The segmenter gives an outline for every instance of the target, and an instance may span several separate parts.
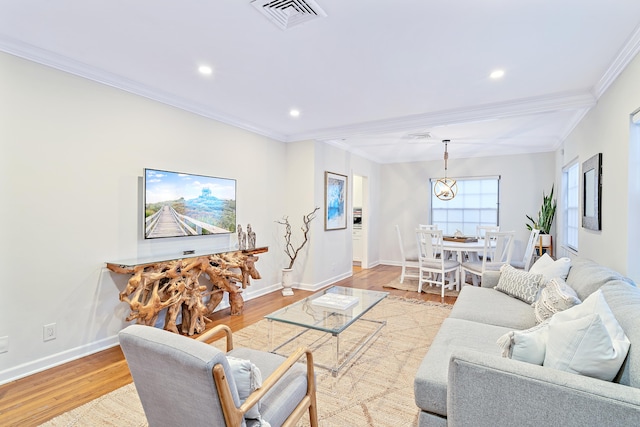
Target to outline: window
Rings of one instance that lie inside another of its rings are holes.
[[[564,230],[564,243],[571,249],[578,251],[578,237],[580,210],[579,207],[579,164],[577,160],[563,169],[563,194],[564,202],[563,217],[565,225]]]
[[[442,201],[435,196],[433,191],[436,179],[431,179],[431,222],[440,228],[445,235],[453,235],[458,229],[468,236],[475,236],[477,225],[499,225],[499,177],[487,177],[483,178],[457,179],[458,193],[454,199],[447,201]]]

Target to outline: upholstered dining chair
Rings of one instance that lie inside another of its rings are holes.
[[[422,292],[423,284],[427,283],[431,286],[436,285],[441,287],[441,296],[444,297],[445,287],[454,288],[454,286],[460,287],[460,263],[455,260],[446,259],[442,256],[443,252],[443,230],[432,230],[416,229],[416,237],[418,248],[419,270],[419,280],[418,293]],[[448,273],[453,273],[454,277],[454,281],[449,281],[448,286],[446,277]]]
[[[150,326],[130,325],[119,333],[120,343],[130,370],[147,419],[150,426],[243,426],[258,427],[267,422],[272,426],[293,426],[308,411],[311,427],[317,427],[316,389],[312,353],[302,347],[287,358],[267,352],[242,348],[234,349],[231,330],[225,325],[219,325],[195,339]],[[222,333],[226,335],[227,353],[203,342]],[[306,364],[296,363],[306,355]]]
[[[462,282],[466,284],[466,272],[471,273],[474,286],[478,285],[478,278],[481,278],[483,273],[490,270],[495,271],[499,270],[505,264],[510,264],[513,247],[513,243],[515,231],[501,232],[497,232],[487,231],[484,238],[484,248],[480,260],[467,261],[461,264]]]
[[[402,268],[401,272],[400,283],[403,283],[405,278],[412,278],[419,279],[419,265],[417,256],[411,256],[406,254],[404,245],[399,225],[395,225],[396,230],[398,239],[401,256]]]
[[[522,260],[513,260],[509,263],[514,267],[523,270],[528,271],[532,264],[533,256],[535,252],[536,246],[537,241],[538,243],[538,238],[540,231],[536,229],[532,229],[530,234],[526,248]]]

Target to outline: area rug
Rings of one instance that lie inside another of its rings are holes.
[[[386,320],[387,324],[373,340],[334,377],[326,369],[316,368],[319,425],[325,427],[363,426],[388,427],[416,426],[419,412],[414,402],[413,381],[418,368],[442,322],[449,314],[452,306],[448,305],[389,296],[370,311],[366,317],[372,320]],[[57,417],[43,425],[49,427],[92,426],[147,426],[146,419],[134,386],[130,384]],[[234,333],[234,346],[266,350],[268,345],[268,321],[262,321]],[[321,340],[316,336],[304,334],[305,344],[315,347],[314,358],[321,360],[329,344],[317,346]],[[288,325],[275,324],[274,334],[278,340],[291,335]],[[358,330],[354,330],[353,336],[341,338],[341,346],[355,343]],[[304,416],[299,426],[309,426],[308,420]],[[216,341],[215,346],[222,347],[221,343]],[[348,331],[361,323],[355,323]]]
[[[388,284],[383,285],[383,287],[401,290],[417,292],[418,288],[418,280],[413,278],[405,278],[403,282],[404,283],[400,283],[400,276],[399,276]],[[430,286],[427,284],[423,284],[422,292],[424,293],[441,295],[441,291],[440,287],[436,286]],[[459,291],[455,290],[445,289],[445,296],[459,296]]]

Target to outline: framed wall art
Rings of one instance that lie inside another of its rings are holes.
[[[325,230],[338,230],[347,228],[347,200],[348,176],[325,171]]]
[[[602,153],[599,153],[582,163],[583,189],[582,196],[582,227],[591,230],[601,230],[601,212],[602,184],[601,180],[602,176]]]

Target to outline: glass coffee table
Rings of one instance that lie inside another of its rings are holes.
[[[339,371],[361,351],[378,333],[386,324],[386,320],[373,320],[362,318],[365,314],[386,297],[388,293],[384,292],[333,286],[265,316],[269,324],[269,341],[270,351],[274,353],[308,333],[315,331],[320,332],[319,337],[313,337],[305,345],[311,347],[314,352],[314,363],[321,368],[328,369],[334,377],[338,375]],[[274,324],[283,323],[302,328],[299,332],[294,328],[294,336],[287,338],[282,344],[275,344]],[[315,355],[317,349],[327,350],[327,343],[330,347],[332,363],[328,364],[317,361]],[[341,334],[348,330],[354,338],[341,348]],[[352,328],[353,324],[370,324]]]

